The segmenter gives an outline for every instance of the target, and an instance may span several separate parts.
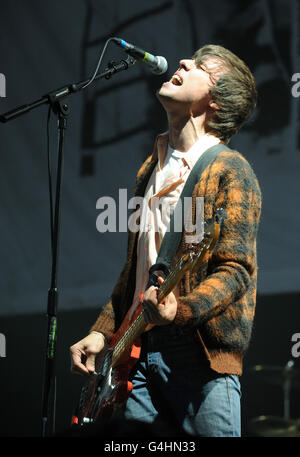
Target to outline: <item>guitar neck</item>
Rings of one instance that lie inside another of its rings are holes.
[[[135,320],[132,323],[123,334],[117,342],[114,347],[112,357],[112,365],[113,367],[118,364],[119,361],[122,357],[125,352],[130,349],[132,345],[135,341],[144,331],[148,324],[145,319],[144,310],[142,310]]]
[[[144,309],[143,309],[115,345],[113,350],[112,361],[112,366],[114,366],[118,363],[125,351],[129,350],[135,341],[145,330],[148,324],[145,319]],[[167,277],[165,281],[160,285],[158,292],[158,301],[161,302],[174,288],[183,275],[185,271],[181,269],[179,261],[174,268]]]
[[[174,268],[167,277],[165,281],[161,284],[159,289],[158,292],[158,302],[161,302],[175,287],[178,283],[181,278],[184,274],[185,271],[181,269],[181,266],[179,262],[178,262]]]

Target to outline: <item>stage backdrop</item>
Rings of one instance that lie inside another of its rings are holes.
[[[259,93],[258,107],[251,121],[230,144],[242,152],[252,165],[259,179],[263,196],[263,208],[258,243],[259,281],[258,293],[262,295],[299,291],[300,284],[299,249],[299,103],[293,75],[300,71],[298,18],[299,6],[297,1],[260,1],[156,0],[147,3],[136,0],[93,1],[71,0],[44,2],[37,0],[16,0],[2,3],[0,19],[0,69],[2,86],[0,104],[1,113],[38,99],[56,88],[85,79],[92,74],[107,39],[114,36],[121,37],[157,55],[165,56],[169,65],[169,71],[161,76],[154,76],[146,66],[138,62],[132,68],[111,78],[99,80],[83,91],[68,98],[70,113],[67,124],[63,171],[58,269],[59,310],[100,308],[108,299],[125,259],[127,232],[99,233],[95,221],[102,210],[95,208],[99,197],[113,197],[118,204],[119,189],[127,189],[128,201],[132,195],[136,171],[152,150],[155,135],[167,129],[165,113],[155,96],[156,89],[178,69],[178,59],[191,56],[196,49],[207,43],[217,43],[229,48],[246,61],[255,74]],[[0,124],[1,152],[1,177],[0,181],[1,227],[0,259],[1,315],[10,315],[45,312],[51,271],[48,177],[47,162],[47,123],[48,105],[44,105],[6,124]],[[56,119],[53,113],[50,120],[50,145],[53,185],[57,160],[57,132]],[[112,42],[107,48],[100,71],[112,60],[119,61],[127,56]]]

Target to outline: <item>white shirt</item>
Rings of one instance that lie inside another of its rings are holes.
[[[206,150],[214,145],[218,144],[220,140],[212,135],[202,134],[200,138],[187,152],[182,152],[172,149],[168,143],[168,134],[164,134],[158,137],[156,147],[154,154],[157,152],[158,162],[149,180],[145,193],[143,209],[141,216],[141,222],[138,237],[137,255],[136,286],[133,302],[133,310],[138,305],[141,296],[144,292],[149,278],[149,269],[156,262],[162,239],[167,229],[172,211],[174,209],[186,181],[192,168],[200,157]],[[161,205],[153,205],[153,198],[156,197],[155,203],[161,203]]]

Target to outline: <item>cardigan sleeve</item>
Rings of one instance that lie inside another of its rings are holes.
[[[90,331],[97,331],[102,333],[105,337],[106,341],[110,341],[114,333],[115,324],[114,313],[114,312],[111,300],[103,307],[103,308],[98,318],[91,328]]]
[[[178,306],[174,324],[182,326],[200,326],[211,319],[220,315],[232,305],[232,313],[236,312],[233,305],[247,292],[252,276],[256,274],[256,240],[261,208],[261,193],[257,179],[252,169],[246,160],[238,153],[228,153],[212,167],[210,179],[214,180],[218,174],[218,185],[213,212],[218,208],[223,208],[226,212],[227,218],[223,221],[221,234],[216,247],[210,259],[206,278],[201,282],[197,282],[195,287],[185,296],[178,297]]]

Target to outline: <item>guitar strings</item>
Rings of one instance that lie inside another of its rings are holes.
[[[135,339],[139,332],[146,323],[144,319],[144,311],[142,311],[135,320],[130,327],[126,330],[122,336],[118,341],[115,346],[113,350],[113,357],[114,361],[118,359],[119,356],[122,352],[124,348],[129,345],[130,340],[134,340],[130,342],[132,343]],[[167,278],[167,282],[164,282],[161,286],[159,295],[164,295],[166,289],[168,285],[174,278],[177,274],[180,266],[180,262],[179,260],[174,268],[170,273]]]
[[[144,318],[144,310],[142,310],[135,320],[131,325],[124,333],[114,346],[112,353],[112,357],[113,361],[117,361],[119,356],[125,348],[134,342],[139,333],[147,324]],[[161,284],[159,291],[159,301],[165,296],[166,291],[178,273],[178,271],[181,267],[181,259],[179,259],[174,268],[169,274],[165,282]]]

